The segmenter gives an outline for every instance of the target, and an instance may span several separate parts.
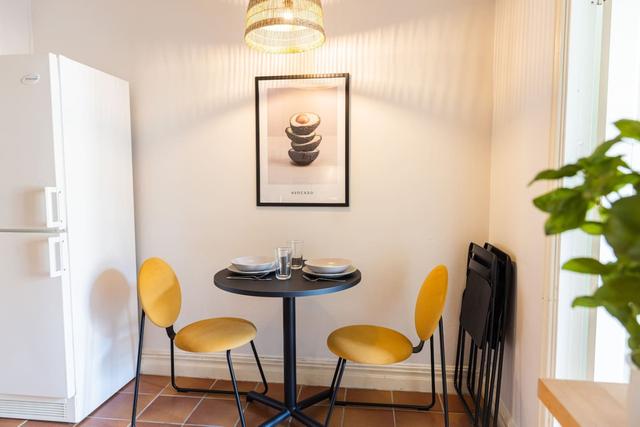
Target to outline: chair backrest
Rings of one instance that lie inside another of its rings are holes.
[[[160,327],[165,328],[172,326],[178,318],[181,308],[181,291],[179,282],[172,268],[166,262],[159,258],[149,258],[142,264],[138,278],[138,293],[142,307],[147,317],[156,325]]]
[[[419,292],[416,303],[415,314],[415,323],[417,334],[420,340],[425,341],[432,336],[436,328],[444,310],[448,286],[448,269],[443,265],[438,265],[432,270],[424,281]]]

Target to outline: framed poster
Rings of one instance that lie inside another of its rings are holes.
[[[349,73],[334,74],[255,77],[256,100],[257,206],[349,206]]]

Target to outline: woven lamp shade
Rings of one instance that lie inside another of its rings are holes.
[[[258,50],[271,53],[300,53],[321,46],[325,40],[325,35],[323,25],[323,12],[320,0],[250,0],[246,16],[245,39],[247,45]]]

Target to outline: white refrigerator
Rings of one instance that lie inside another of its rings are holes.
[[[137,343],[137,307],[135,243],[129,89],[127,82],[58,55],[45,54],[24,56],[0,56],[0,417],[73,422],[80,421],[133,378]]]

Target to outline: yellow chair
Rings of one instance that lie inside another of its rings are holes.
[[[246,427],[240,400],[240,394],[238,390],[231,357],[231,350],[250,343],[264,386],[264,394],[269,388],[253,341],[256,336],[257,330],[251,322],[238,318],[212,318],[191,323],[175,333],[174,324],[178,317],[181,309],[181,291],[178,279],[170,266],[160,258],[149,258],[141,266],[138,279],[138,295],[142,309],[140,325],[138,353],[131,426],[136,427],[136,411],[138,396],[145,317],[147,317],[157,326],[165,329],[170,340],[171,372],[171,384],[177,392],[192,392],[234,394],[242,426]],[[208,353],[226,351],[226,357],[234,391],[185,388],[179,387],[176,383],[174,357],[174,345],[185,351],[197,353]]]
[[[392,329],[370,325],[357,325],[342,327],[332,332],[327,339],[327,345],[332,352],[339,357],[338,362],[329,391],[330,399],[330,406],[326,416],[325,426],[329,425],[334,405],[380,407],[401,409],[430,410],[436,402],[435,382],[434,329],[439,328],[444,414],[445,426],[449,426],[448,415],[447,389],[445,367],[444,338],[442,316],[445,304],[448,285],[448,272],[445,266],[439,265],[433,269],[423,283],[418,295],[415,310],[415,326],[419,341],[415,347],[406,336]],[[363,364],[385,365],[398,363],[407,359],[414,353],[420,353],[427,339],[430,344],[431,370],[431,401],[429,405],[385,404],[380,403],[335,401],[347,361]]]

